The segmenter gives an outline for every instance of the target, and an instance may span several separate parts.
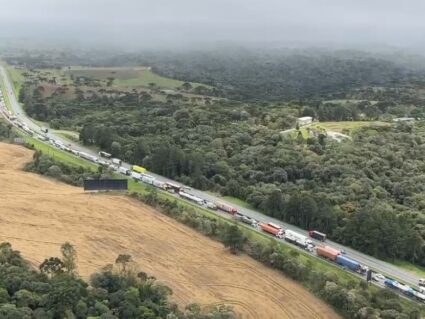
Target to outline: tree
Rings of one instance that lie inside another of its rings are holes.
[[[121,144],[119,142],[113,141],[111,145],[111,152],[113,156],[120,156],[121,152]]]
[[[60,259],[56,257],[51,257],[49,258],[44,260],[42,264],[39,267],[40,271],[49,275],[56,275],[64,272],[64,268],[65,266],[61,259]]]
[[[126,268],[128,264],[129,263],[133,260],[132,259],[131,255],[125,254],[120,254],[116,259],[115,263],[121,267],[121,271],[125,273],[126,272]]]
[[[231,224],[233,225],[226,225],[224,228],[224,232],[222,236],[223,243],[225,247],[229,247],[231,252],[235,254],[239,251],[241,251],[246,240],[246,238],[242,232],[236,224]]]
[[[184,82],[181,86],[183,90],[190,91],[188,90],[192,89],[192,85],[188,82]]]
[[[68,241],[61,246],[61,251],[63,258],[63,264],[64,268],[68,274],[74,274],[76,269],[76,262],[77,254],[75,249],[72,244],[71,245]]]

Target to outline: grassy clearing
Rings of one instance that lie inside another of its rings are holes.
[[[24,139],[27,143],[33,145],[36,150],[39,150],[57,160],[64,161],[69,164],[73,166],[82,166],[91,170],[96,171],[98,166],[71,154],[67,152],[64,152],[50,145],[36,139],[20,133]]]
[[[113,87],[149,87],[149,83],[154,83],[157,87],[174,89],[179,87],[185,82],[169,78],[163,77],[153,72],[147,67],[121,68],[96,68],[76,67],[72,67],[65,70],[64,73],[70,77],[71,73],[74,77],[84,77],[93,78],[101,80],[106,80],[109,78],[114,78]],[[191,83],[194,88],[203,84],[198,83]]]
[[[17,97],[19,94],[19,92],[24,81],[24,77],[22,74],[22,70],[19,70],[12,66],[6,64],[4,65],[10,79],[11,79],[13,87],[14,92]]]
[[[349,131],[360,128],[360,127],[369,126],[388,126],[392,124],[390,123],[379,121],[340,121],[338,122],[321,122],[315,123],[312,125],[310,127],[328,130],[337,132],[341,132],[344,130],[349,130]]]

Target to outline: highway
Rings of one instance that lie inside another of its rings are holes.
[[[337,243],[327,240],[326,245],[345,251],[347,256],[356,260],[362,264],[367,266],[375,271],[403,282],[413,287],[418,287],[419,276],[388,263],[362,253],[348,247],[343,246]],[[307,231],[273,218],[254,210],[242,207],[226,201],[218,196],[213,195],[196,189],[190,189],[188,192],[198,197],[214,202],[222,202],[234,207],[241,213],[262,222],[272,222],[281,226],[285,229],[290,229],[308,236]],[[41,127],[30,119],[25,113],[15,96],[12,84],[4,67],[0,65],[0,75],[7,91],[2,93],[8,97],[12,111],[19,121],[26,124],[32,130],[39,134],[46,135],[40,131]],[[70,141],[50,131],[47,135],[50,139],[54,139],[60,141],[64,144],[76,150],[98,157],[96,152],[77,143]],[[157,179],[164,182],[170,182],[184,186],[180,183],[174,181],[150,172],[148,173]],[[128,163],[123,163],[122,166],[129,168],[132,166]],[[322,243],[313,239],[314,244]]]

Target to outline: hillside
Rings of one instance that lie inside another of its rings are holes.
[[[180,304],[195,302],[205,305],[210,304],[225,304],[232,305],[242,318],[338,318],[334,311],[293,281],[245,256],[233,256],[226,252],[220,244],[211,240],[144,205],[126,197],[122,196],[84,194],[80,188],[71,187],[33,174],[19,171],[23,164],[31,159],[32,152],[17,146],[0,143],[0,186],[2,190],[0,234],[0,240],[10,242],[36,265],[48,257],[58,255],[60,245],[66,241],[72,241],[78,252],[78,271],[84,277],[106,264],[114,262],[114,257],[121,253],[129,253],[142,270],[153,275],[173,289],[175,300]]]

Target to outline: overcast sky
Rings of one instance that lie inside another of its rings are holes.
[[[89,43],[102,42],[106,44],[128,46],[133,48],[145,46],[199,43],[212,44],[216,42],[259,43],[269,42],[282,44],[296,42],[310,44],[333,43],[339,44],[346,43],[386,44],[396,46],[425,47],[425,0],[6,0],[0,0],[0,37],[26,37],[48,39],[60,39],[66,42],[78,40]]]

